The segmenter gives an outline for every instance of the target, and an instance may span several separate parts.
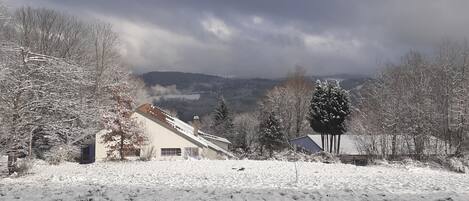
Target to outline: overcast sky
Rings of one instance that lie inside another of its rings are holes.
[[[469,36],[469,1],[394,0],[384,1],[369,0],[355,1],[344,0],[340,1],[330,0],[323,1],[305,0],[234,0],[230,1],[214,0],[166,1],[148,0],[9,0],[13,7],[23,5],[54,8],[76,15],[96,18],[112,23],[121,35],[124,56],[129,63],[133,65],[136,72],[159,71],[182,71],[241,77],[281,77],[298,66],[302,66],[311,74],[320,75],[340,73],[363,74],[374,74],[384,63],[396,61],[409,50],[429,51],[444,39],[463,40]]]

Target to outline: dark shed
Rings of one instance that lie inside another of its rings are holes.
[[[94,163],[95,161],[95,145],[93,144],[86,144],[88,145],[83,145],[81,149],[81,153],[80,162],[81,164],[85,164]]]

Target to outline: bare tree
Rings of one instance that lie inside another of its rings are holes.
[[[112,30],[112,25],[104,23],[97,23],[90,26],[90,41],[92,49],[91,59],[94,63],[95,69],[95,79],[96,91],[98,95],[102,87],[107,84],[105,80],[108,80],[112,73],[111,68],[116,65],[120,64],[119,55],[117,51],[118,45],[118,35]]]
[[[419,159],[426,155],[443,153],[460,155],[466,148],[467,130],[468,104],[467,65],[469,49],[465,43],[461,45],[456,43],[445,42],[439,48],[438,54],[434,57],[426,58],[421,54],[414,52],[407,54],[399,65],[391,65],[378,76],[375,80],[368,83],[362,89],[361,96],[357,109],[354,113],[355,118],[350,125],[356,133],[371,135],[380,140],[372,141],[373,145],[368,145],[364,147],[372,147],[373,153],[388,158],[389,152],[391,158],[400,155],[410,155]],[[373,147],[379,147],[378,151]]]
[[[84,57],[86,53],[86,40],[88,32],[86,25],[75,17],[68,15],[49,9],[39,9],[28,7],[22,7],[15,11],[15,18],[17,26],[17,43],[22,46],[30,48],[33,51],[41,54],[48,55],[60,58],[73,59],[77,61],[86,59]]]
[[[311,80],[305,77],[306,73],[305,69],[301,67],[297,67],[294,73],[290,74],[287,80],[285,81],[284,86],[291,96],[293,103],[292,103],[294,115],[293,118],[293,135],[289,137],[298,137],[305,133],[301,133],[308,127],[307,119],[308,109],[310,103],[310,99],[312,95],[313,88],[313,84]]]
[[[285,135],[285,142],[288,142],[288,139],[300,136],[310,131],[311,131],[307,119],[309,104],[313,89],[313,84],[311,80],[306,77],[304,69],[298,67],[295,72],[289,75],[286,81],[270,90],[266,94],[263,100],[261,100],[260,105],[261,111],[272,111],[277,115],[282,127],[282,131]]]
[[[236,148],[240,148],[243,152],[248,154],[257,151],[259,143],[258,135],[259,127],[260,122],[256,114],[252,113],[244,113],[235,115],[234,120],[234,127],[236,135],[235,141],[231,143],[237,146]]]

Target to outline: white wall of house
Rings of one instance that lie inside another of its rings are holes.
[[[105,159],[107,155],[107,150],[105,146],[106,145],[102,143],[102,137],[104,133],[105,135],[106,130],[102,130],[96,134],[95,141],[95,160],[98,161]]]
[[[200,157],[211,159],[220,159],[224,158],[223,155],[212,149],[211,148],[202,146],[191,141],[175,133],[173,130],[169,129],[138,113],[134,113],[133,115],[141,124],[144,128],[149,140],[147,144],[143,148],[142,146],[141,154],[145,154],[147,152],[153,147],[155,151],[155,155],[154,159],[159,160],[175,160],[182,159],[186,158],[185,152],[185,148],[196,148],[198,151]],[[96,150],[95,157],[97,161],[106,159],[106,150],[105,146],[102,142],[101,136],[103,132],[97,133],[96,142]],[[182,151],[180,156],[162,156],[161,152],[162,148],[178,148]]]
[[[225,159],[228,157],[226,156],[222,153],[208,147],[207,147],[203,149],[203,154],[201,155],[205,158],[215,160],[220,160]]]

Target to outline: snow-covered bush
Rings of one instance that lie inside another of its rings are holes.
[[[377,159],[373,160],[370,160],[368,164],[370,165],[374,165],[385,166],[389,165],[389,162],[387,160],[383,159]]]
[[[340,159],[331,154],[327,152],[321,152],[313,154],[310,154],[298,152],[290,150],[286,150],[288,151],[276,152],[272,153],[272,157],[260,155],[251,155],[247,157],[248,159],[257,160],[274,160],[287,161],[294,162],[298,161],[307,162],[312,162],[333,163],[339,163]]]
[[[469,168],[467,165],[467,160],[463,159],[465,158],[460,158],[450,157],[452,158],[447,158],[445,162],[447,163],[445,164],[449,170],[460,173],[467,173],[469,172]],[[465,162],[465,163],[463,162],[464,160]]]
[[[73,161],[77,158],[79,157],[79,150],[77,147],[64,145],[65,146],[61,146],[55,147],[45,154],[45,159],[48,163],[53,165],[57,165],[65,161]]]
[[[149,161],[156,156],[156,150],[154,146],[151,146],[151,147],[143,151],[142,152],[141,157],[140,155],[140,160],[143,161]]]
[[[12,175],[20,176],[28,174],[32,168],[33,164],[31,160],[29,159],[22,159],[24,160],[19,160],[17,161],[14,169],[13,170],[14,173]]]

